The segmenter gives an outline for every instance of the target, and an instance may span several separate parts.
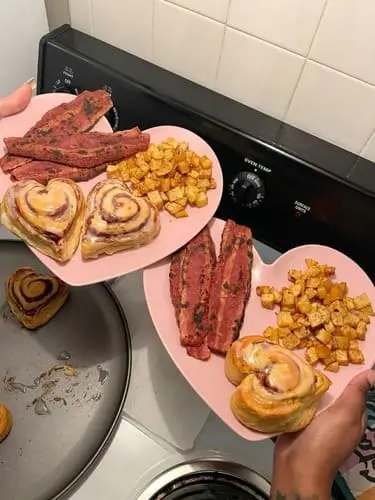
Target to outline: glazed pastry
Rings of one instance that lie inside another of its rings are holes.
[[[64,263],[71,259],[79,243],[84,216],[85,201],[81,190],[77,184],[70,180],[60,179],[53,179],[45,186],[33,180],[21,181],[14,183],[8,188],[1,205],[1,222],[11,231],[37,250],[59,262]]]
[[[238,386],[231,399],[231,408],[234,415],[243,425],[254,430],[267,433],[275,433],[294,432],[302,429],[310,423],[316,412],[318,404],[323,394],[327,392],[331,384],[327,377],[304,362],[292,352],[278,345],[267,342],[264,337],[256,336],[248,336],[239,339],[233,343],[227,354],[225,362],[225,373],[230,382]]]
[[[58,278],[54,276],[40,274],[30,267],[24,267],[17,270],[7,279],[5,287],[6,296],[10,309],[23,326],[31,330],[35,329],[47,323],[60,309],[64,304],[68,297],[69,291],[68,286]]]
[[[13,423],[13,419],[10,411],[5,405],[1,404],[0,405],[0,442],[2,442],[9,434],[12,428]]]
[[[87,259],[97,258],[101,253],[110,255],[120,251],[139,247],[147,244],[156,238],[160,230],[160,220],[157,208],[145,198],[137,197],[133,195],[124,183],[115,179],[106,179],[96,185],[88,195],[86,212],[82,242],[82,256]]]

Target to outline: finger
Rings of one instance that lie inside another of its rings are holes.
[[[9,95],[5,97],[0,99],[0,119],[17,113],[22,111],[29,103],[31,99],[33,90],[35,86],[34,80],[32,79],[20,87]]]
[[[354,415],[361,415],[366,404],[368,392],[375,384],[375,371],[371,370],[367,370],[359,374],[353,378],[337,401],[333,406],[337,407],[345,406],[346,412],[353,412]]]

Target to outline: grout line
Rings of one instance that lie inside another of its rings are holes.
[[[313,58],[309,58],[309,60],[315,64],[325,67],[331,70],[341,74],[347,77],[357,81],[370,87],[375,88],[375,87],[374,83],[372,83],[361,78],[348,73],[342,70],[340,70],[329,64],[321,62]]]
[[[282,121],[285,121],[289,111],[297,89],[300,82],[306,65],[315,39],[321,22],[325,12],[329,0],[326,0],[318,21],[315,31],[313,35],[303,64],[292,93],[286,109],[285,113],[282,118]]]
[[[365,142],[359,154],[359,156],[361,156],[363,152],[366,148],[368,144],[373,137],[375,133],[375,126],[374,128],[371,132],[369,136]]]
[[[226,22],[225,20],[223,21],[214,18],[206,14],[197,11],[189,7],[183,6],[176,3],[172,0],[161,0],[168,4],[180,9],[187,11],[196,15],[204,17],[208,19],[217,23],[222,24]]]
[[[215,73],[213,84],[214,89],[218,88],[217,87],[217,84],[218,78],[221,62],[222,56],[225,40],[226,35],[227,31],[227,27],[225,24],[224,27],[221,43],[220,46],[219,56]]]
[[[226,12],[225,21],[224,21],[227,26],[228,19],[229,17],[230,7],[231,9],[231,4],[232,0],[229,0],[227,10]]]

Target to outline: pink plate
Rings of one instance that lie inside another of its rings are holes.
[[[151,142],[157,144],[168,137],[173,137],[179,141],[187,141],[191,149],[201,155],[205,155],[213,161],[213,175],[217,184],[217,188],[208,192],[208,205],[202,208],[188,208],[189,217],[181,219],[176,219],[164,211],[160,213],[161,229],[159,236],[149,245],[134,250],[130,250],[88,261],[83,260],[79,249],[70,261],[63,265],[31,248],[40,261],[56,275],[70,285],[79,286],[91,284],[115,278],[148,266],[171,254],[190,240],[208,223],[213,216],[221,200],[223,185],[222,172],[217,157],[209,145],[202,139],[192,132],[179,127],[169,126],[160,126],[145,131],[151,134]],[[15,116],[0,121],[0,155],[4,154],[2,138],[8,136],[22,136],[45,112],[61,103],[70,101],[73,97],[67,94],[45,94],[33,98],[30,104],[25,111]],[[80,185],[85,195],[101,180],[106,178],[106,173]],[[11,183],[10,177],[0,172],[0,192],[1,198]],[[104,118],[96,125],[95,130],[106,132],[111,130],[108,122]]]
[[[145,295],[149,310],[156,329],[165,347],[178,368],[193,388],[216,414],[237,434],[250,441],[260,441],[271,436],[247,429],[235,419],[230,408],[230,398],[235,388],[227,380],[224,373],[224,358],[214,355],[206,363],[189,357],[179,341],[179,332],[169,294],[169,275],[170,257],[146,269],[143,276]],[[288,251],[270,265],[264,264],[255,250],[252,277],[252,294],[246,310],[244,323],[240,336],[260,334],[269,326],[275,326],[275,312],[263,309],[255,292],[257,285],[272,285],[279,289],[286,284],[288,270],[292,268],[304,269],[305,265],[304,261],[306,257],[315,259],[322,263],[336,267],[336,280],[348,282],[350,297],[366,292],[375,307],[375,292],[372,282],[360,267],[343,254],[331,248],[318,245],[304,245]],[[368,327],[367,340],[361,343],[361,349],[365,356],[366,362],[364,366],[353,365],[341,368],[337,374],[326,372],[332,382],[332,386],[321,402],[320,412],[324,410],[338,398],[352,377],[363,370],[371,367],[375,361],[373,337],[375,333],[374,322]],[[218,253],[224,224],[223,220],[214,219],[210,224],[211,233]],[[296,352],[303,358],[303,352]]]

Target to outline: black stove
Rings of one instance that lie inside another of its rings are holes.
[[[188,128],[204,138],[214,149],[222,166],[224,178],[224,193],[216,215],[223,219],[230,218],[252,227],[255,238],[282,252],[298,245],[312,243],[332,246],[356,260],[375,282],[375,260],[372,256],[372,248],[375,244],[375,231],[372,231],[371,220],[375,218],[375,165],[368,161],[183,78],[71,28],[65,25],[45,36],[40,44],[37,93],[56,92],[78,93],[85,89],[106,88],[112,95],[116,107],[107,115],[114,129],[130,128],[137,124],[141,129],[168,124]]]

